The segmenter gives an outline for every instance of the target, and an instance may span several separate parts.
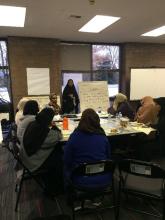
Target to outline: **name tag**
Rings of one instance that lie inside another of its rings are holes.
[[[96,165],[91,164],[86,166],[86,170],[85,173],[88,174],[92,174],[99,173],[104,171],[104,164],[102,163],[100,164],[94,164]]]
[[[134,163],[130,164],[130,169],[132,173],[134,173],[146,175],[151,175],[151,167],[149,166],[144,165],[134,164],[133,164]]]

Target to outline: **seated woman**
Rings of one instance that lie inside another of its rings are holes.
[[[165,156],[165,107],[165,97],[162,97],[154,99],[153,98],[149,96],[145,96],[141,101],[141,105],[138,110],[136,115],[136,119],[138,122],[146,124],[154,128],[156,128],[157,131],[155,139],[149,142],[145,142],[139,146],[138,145],[138,150],[140,154],[141,160],[150,160],[155,158],[153,157],[158,155],[162,156]]]
[[[113,100],[113,105],[108,109],[108,113],[113,114],[111,115],[115,115],[119,113],[120,111],[122,115],[122,116],[127,117],[131,120],[133,120],[135,115],[133,108],[131,106],[127,100],[127,98],[124,94],[120,93],[118,93],[115,97],[114,102]]]
[[[15,121],[16,125],[18,125],[20,117],[22,117],[23,113],[23,110],[25,105],[28,100],[29,102],[29,98],[25,97],[24,97],[21,99],[20,100],[17,106],[15,117]]]
[[[96,112],[92,109],[91,110],[90,108],[85,110],[82,114],[82,116],[78,126],[75,130],[71,135],[64,149],[64,170],[66,179],[69,177],[73,169],[78,165],[85,162],[94,162],[100,160],[105,160],[110,158],[110,145],[108,140],[103,130],[100,125],[100,121],[99,117]],[[102,186],[107,184],[111,180],[111,176],[106,174],[105,176],[101,176],[97,175],[97,177],[92,176],[88,177],[76,177],[74,181],[75,181],[76,184],[83,186]]]
[[[39,107],[37,101],[33,100],[28,100],[30,101],[27,101],[25,105],[23,110],[23,114],[21,118],[20,116],[19,122],[20,121],[17,127],[17,136],[20,142],[23,140],[23,136],[26,129],[29,123],[35,120],[35,117],[39,111]]]
[[[141,104],[141,105],[138,109],[136,114],[136,118],[135,118],[138,122],[143,123],[148,125],[156,123],[154,122],[155,120],[155,113],[154,109],[155,107],[155,103],[153,98],[149,96],[146,96],[142,98],[140,102]]]
[[[78,112],[79,98],[76,90],[72,79],[69,79],[65,88],[64,89],[62,96],[62,110],[63,114],[70,114],[75,113],[77,114]]]
[[[21,156],[24,163],[30,171],[34,171],[38,169],[47,169],[49,173],[43,177],[46,185],[48,186],[50,190],[56,192],[63,187],[63,178],[62,155],[62,151],[57,144],[62,137],[61,132],[55,125],[51,127],[51,123],[54,116],[54,110],[51,108],[44,108],[35,118],[35,120],[30,123],[27,127],[24,134],[22,143]]]
[[[61,114],[61,109],[59,105],[57,103],[57,94],[53,93],[52,92],[49,96],[50,102],[49,101],[48,106],[52,107],[54,109],[55,115]]]
[[[165,157],[165,97],[161,97],[154,99],[155,105],[155,114],[153,115],[156,115],[156,119],[155,122],[157,122],[153,125],[152,126],[158,130],[159,134],[158,138],[160,150],[161,156]]]

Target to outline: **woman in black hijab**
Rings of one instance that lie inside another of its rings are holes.
[[[62,108],[63,114],[78,113],[78,110],[79,98],[76,90],[72,79],[69,79],[65,88],[64,89],[62,96]]]
[[[45,177],[44,175],[45,184],[48,184],[49,189],[57,192],[62,186],[63,174],[62,170],[63,170],[62,163],[63,165],[62,158],[62,151],[58,144],[58,143],[62,137],[61,132],[56,126],[50,126],[54,116],[54,110],[51,108],[44,108],[36,117],[34,121],[30,123],[25,131],[23,138],[23,143],[21,155],[24,163],[29,169],[29,170],[34,171],[38,169],[45,169],[49,171]]]
[[[53,109],[45,108],[37,115],[35,121],[31,122],[27,128],[24,135],[23,141],[24,147],[28,156],[31,156],[35,153],[40,149],[48,134],[50,130],[51,121],[53,120],[54,114]]]

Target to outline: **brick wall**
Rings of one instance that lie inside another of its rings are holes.
[[[122,59],[121,67],[122,70],[121,75],[121,80],[120,85],[121,91],[128,95],[129,97],[130,72],[130,68],[134,68],[141,67],[139,68],[151,67],[149,68],[156,67],[165,67],[165,44],[161,44],[133,43],[127,43],[122,46],[121,61]]]
[[[15,109],[19,99],[23,96],[27,96],[27,90],[26,69],[27,67],[46,68],[50,68],[50,84],[51,92],[56,92],[60,95],[61,87],[60,59],[60,47],[59,42],[55,39],[30,38],[18,37],[9,37],[8,40],[9,58],[11,78],[12,82],[11,86],[13,98],[14,107]],[[122,45],[121,56],[121,74],[120,87],[122,92],[129,96],[130,69],[132,67],[142,67],[140,68],[149,67],[165,67],[165,44],[155,44],[133,43],[127,43]]]
[[[59,42],[55,39],[30,38],[18,37],[8,37],[8,49],[10,69],[11,79],[11,88],[13,99],[14,109],[16,109],[17,104],[21,97],[27,96],[27,86],[26,69],[27,67],[36,68],[49,68],[50,72],[50,88],[51,92],[55,92],[59,94],[61,90],[60,63],[60,49]]]

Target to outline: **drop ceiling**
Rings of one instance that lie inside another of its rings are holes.
[[[140,35],[158,27],[165,25],[165,0],[96,0],[91,5],[89,0],[11,0],[0,0],[0,4],[5,5],[22,6],[27,8],[25,24],[25,28],[5,27],[0,27],[0,37],[17,36],[31,37],[52,38],[60,39],[62,41],[70,41],[104,43],[121,43],[128,42],[161,43],[165,43],[165,35],[156,38],[152,37],[141,37]],[[121,17],[121,19],[101,32],[96,34],[92,33],[86,33],[78,32],[79,29],[96,14],[103,15],[107,15]]]

